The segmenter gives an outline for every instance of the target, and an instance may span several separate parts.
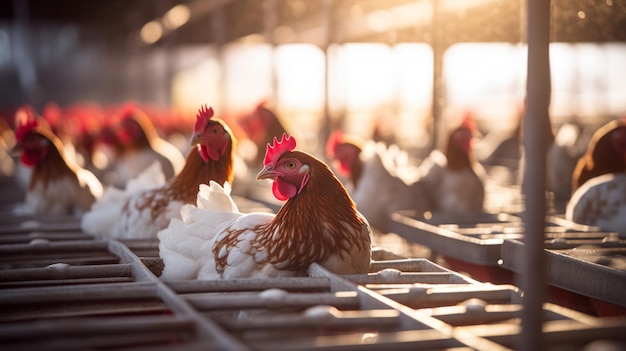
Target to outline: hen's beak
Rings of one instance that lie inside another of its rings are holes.
[[[261,170],[257,175],[257,180],[266,179],[274,179],[279,176],[279,173],[274,171],[270,166],[267,166]]]
[[[190,143],[190,145],[193,146],[204,143],[205,142],[205,138],[203,137],[202,133],[198,132],[194,134],[193,133]]]

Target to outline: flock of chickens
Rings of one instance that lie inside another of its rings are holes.
[[[296,137],[279,128],[270,133],[261,133],[265,123],[249,119],[234,127],[246,130],[258,147],[266,145],[264,157],[260,153],[248,164],[259,169],[256,180],[269,180],[274,199],[285,203],[276,213],[241,213],[230,191],[237,192],[238,141],[227,122],[216,117],[212,108],[203,105],[197,112],[186,159],[177,148],[160,137],[148,114],[131,103],[122,109],[116,122],[100,129],[97,140],[84,145],[100,145],[108,160],[106,168],[89,167],[96,161],[83,160],[82,167],[70,151],[73,146],[61,141],[53,126],[29,107],[20,108],[15,115],[15,146],[20,150],[21,176],[28,178],[25,202],[20,213],[79,213],[83,231],[94,235],[124,239],[158,239],[160,255],[164,264],[162,278],[167,280],[266,277],[304,275],[309,264],[316,262],[336,273],[366,273],[371,262],[372,231],[388,232],[391,213],[398,210],[416,210],[422,213],[471,214],[485,211],[487,173],[474,154],[476,127],[472,117],[466,117],[451,130],[443,150],[434,150],[417,166],[406,163],[406,153],[396,146],[368,141],[336,131],[328,138],[325,157],[328,163],[312,154],[297,149]],[[565,215],[567,219],[626,235],[626,119],[615,119],[596,131],[572,170],[567,170],[572,180],[562,180],[569,193]],[[272,119],[271,111],[259,105],[253,114]],[[551,170],[550,155],[560,146],[555,138],[548,152],[548,174]]]

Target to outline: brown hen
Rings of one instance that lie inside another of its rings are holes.
[[[167,226],[171,218],[180,217],[180,207],[186,204],[195,202],[200,184],[206,184],[210,181],[215,181],[220,184],[231,183],[234,177],[233,162],[236,141],[228,125],[223,121],[213,117],[213,109],[204,107],[199,110],[191,143],[193,147],[187,156],[185,165],[179,174],[164,185],[142,190],[143,184],[151,182],[139,179],[129,182],[124,192],[114,188],[109,188],[101,200],[94,205],[91,211],[84,216],[81,224],[84,231],[93,234],[121,238],[156,238],[157,232]],[[153,172],[149,170],[140,177],[149,177]]]
[[[371,254],[371,231],[367,222],[357,211],[354,203],[343,186],[326,164],[309,154],[295,150],[295,138],[286,138],[283,133],[283,140],[268,146],[263,168],[256,179],[272,179],[272,192],[277,199],[287,201],[276,215],[265,213],[240,213],[228,192],[217,183],[211,182],[210,186],[201,186],[196,206],[188,205],[181,210],[182,219],[173,219],[168,227],[159,233],[160,245],[160,255],[165,265],[162,278],[168,280],[191,279],[225,279],[303,275],[311,263],[315,262],[338,274],[365,273],[369,270]]]

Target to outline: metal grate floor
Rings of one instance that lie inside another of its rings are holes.
[[[336,275],[315,264],[311,266],[307,277],[271,279],[250,279],[223,281],[163,281],[158,278],[160,270],[157,245],[154,241],[120,241],[96,238],[81,233],[76,218],[0,216],[0,350],[276,350],[401,350],[466,349],[489,350],[514,349],[520,330],[520,314],[523,294],[514,286],[482,283],[423,258],[403,258],[383,248],[376,249],[370,273],[359,275]],[[626,317],[594,317],[555,304],[545,303],[544,308],[545,349],[562,350],[579,350],[595,342],[606,341],[622,347],[626,345]]]

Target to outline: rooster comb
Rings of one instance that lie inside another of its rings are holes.
[[[296,146],[296,141],[294,137],[287,137],[286,133],[283,133],[282,138],[279,142],[275,136],[273,139],[273,144],[267,143],[267,149],[264,161],[264,165],[275,162],[286,152],[294,150]]]
[[[207,108],[206,104],[199,109],[194,127],[194,132],[196,132],[204,129],[214,114],[212,107]]]
[[[19,141],[23,140],[26,135],[30,132],[35,130],[39,125],[34,110],[30,107],[27,106],[19,108],[16,112],[15,119],[16,130],[15,135],[17,140]]]

